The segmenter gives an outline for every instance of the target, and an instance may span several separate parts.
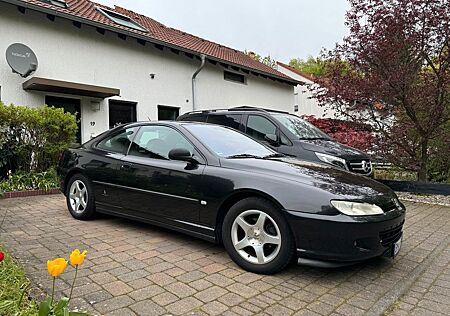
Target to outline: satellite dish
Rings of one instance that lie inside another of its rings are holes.
[[[21,77],[25,78],[27,77],[37,70],[38,65],[38,61],[36,56],[34,52],[27,46],[20,43],[16,43],[9,46],[6,51],[6,59],[8,64],[12,69],[13,73],[18,73]]]

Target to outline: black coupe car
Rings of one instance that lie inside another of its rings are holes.
[[[226,127],[201,123],[175,122],[143,122],[120,126],[102,134],[76,149],[67,150],[61,157],[58,170],[62,180],[62,190],[66,196],[68,209],[74,218],[84,220],[91,218],[96,212],[111,214],[162,226],[223,244],[233,260],[247,271],[269,274],[282,270],[294,257],[304,263],[326,266],[348,264],[383,255],[394,257],[400,249],[405,213],[405,209],[391,190],[378,182],[334,167],[285,157],[242,133]]]

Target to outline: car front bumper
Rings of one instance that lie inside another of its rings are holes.
[[[297,252],[297,257],[311,262],[316,261],[324,261],[337,266],[360,262],[372,258],[382,256],[392,256],[393,244],[402,238],[405,215],[405,210],[394,210],[383,216],[370,216],[357,218],[344,215],[331,216],[290,211],[287,212],[288,222],[295,237]]]

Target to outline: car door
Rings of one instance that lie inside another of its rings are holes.
[[[97,207],[110,211],[117,211],[121,209],[121,200],[123,197],[123,191],[120,186],[121,178],[121,172],[120,168],[122,164],[121,160],[127,152],[132,140],[139,128],[133,127],[120,130],[113,134],[101,140],[92,147],[91,158],[88,163],[84,165],[86,176],[92,181],[95,199]]]
[[[122,158],[122,170],[128,191],[128,198],[123,201],[123,207],[143,218],[160,221],[175,221],[198,222],[201,194],[201,184],[203,172],[205,167],[203,159],[186,137],[178,130],[172,127],[164,125],[150,125],[141,127],[132,144],[128,155]],[[168,158],[170,151],[176,148],[185,148],[195,155],[201,163],[193,164],[181,161],[175,161]]]

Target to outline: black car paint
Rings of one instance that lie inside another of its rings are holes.
[[[355,262],[382,255],[390,251],[390,247],[380,246],[380,233],[402,224],[405,217],[405,208],[392,207],[392,199],[397,198],[389,188],[373,180],[325,165],[288,158],[254,159],[224,159],[213,154],[185,128],[184,124],[204,124],[179,122],[129,123],[126,128],[158,124],[172,127],[184,134],[195,147],[197,164],[180,161],[169,161],[134,157],[111,153],[95,148],[96,144],[105,137],[124,128],[120,127],[103,134],[78,148],[65,151],[57,171],[63,180],[62,191],[66,193],[66,184],[72,175],[80,171],[93,182],[97,211],[155,224],[212,241],[220,242],[221,220],[232,203],[248,196],[258,196],[266,198],[278,205],[287,219],[296,241],[297,255],[301,257],[323,260]],[[386,210],[383,215],[356,217],[344,215],[331,206],[330,200],[349,200],[376,204]],[[359,247],[359,240],[365,241],[363,247]]]
[[[341,158],[347,161],[347,166],[351,161],[358,160],[363,160],[370,161],[370,157],[364,152],[340,143],[333,139],[317,139],[313,140],[303,139],[299,139],[273,116],[270,111],[261,111],[255,108],[255,111],[247,110],[239,111],[239,109],[232,109],[232,111],[226,114],[242,115],[242,117],[238,130],[245,133],[247,120],[249,115],[256,115],[264,117],[277,127],[277,134],[278,142],[274,144],[263,140],[264,144],[274,150],[285,155],[299,158],[305,160],[320,163],[324,163],[316,156],[315,152],[327,154]],[[188,113],[182,115],[177,118],[177,121],[191,121],[191,117],[204,117],[204,123],[210,116],[223,115],[223,112],[213,112],[205,111],[200,113],[196,112],[192,114]],[[282,142],[282,137],[288,141]]]

